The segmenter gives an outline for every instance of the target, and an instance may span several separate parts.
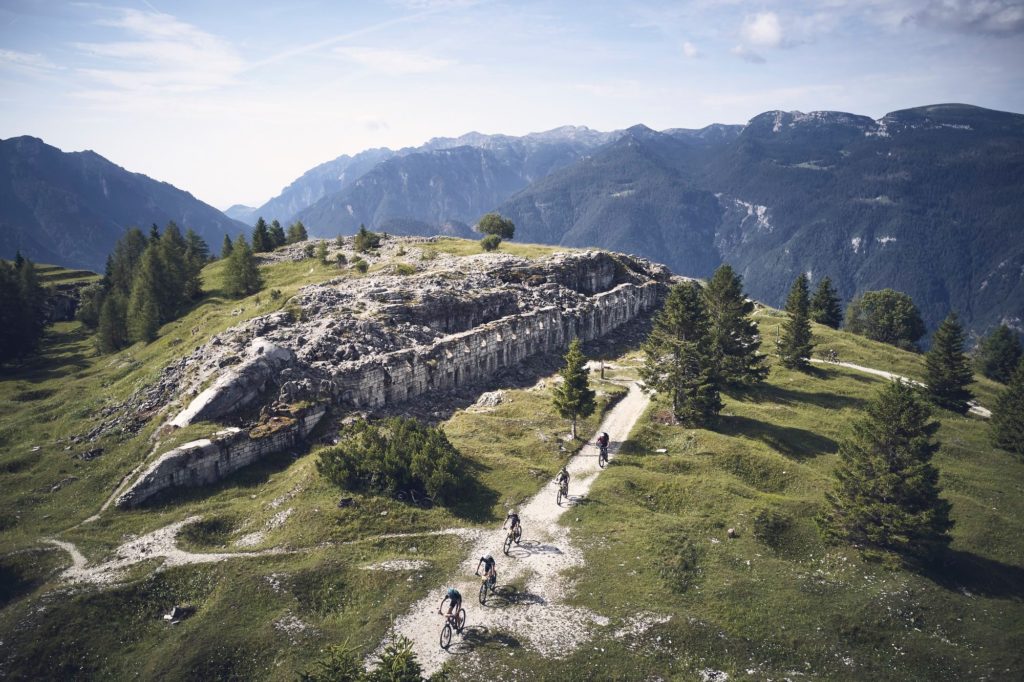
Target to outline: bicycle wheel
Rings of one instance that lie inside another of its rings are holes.
[[[522,534],[521,529],[517,528],[514,534],[514,540],[517,545],[519,545]]]
[[[487,584],[486,580],[482,581],[479,593],[479,601],[482,605],[486,604],[487,594]]]
[[[460,633],[462,632],[465,626],[466,620],[466,612],[464,608],[460,608],[457,618],[456,627],[457,631]]]
[[[557,493],[556,502],[557,506],[561,506],[562,501],[563,497],[563,493],[561,488],[560,487]]]
[[[606,467],[608,462],[608,453],[606,448],[602,448],[599,454],[599,467],[602,468]]]
[[[503,550],[504,554],[508,555],[510,549],[513,541],[513,537],[512,534],[508,534],[503,544]]]
[[[452,633],[452,628],[450,623],[446,621],[446,622],[441,631],[440,638],[440,645],[443,649],[447,649],[450,644]]]

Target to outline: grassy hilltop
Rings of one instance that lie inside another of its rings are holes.
[[[470,462],[477,485],[454,509],[414,507],[398,500],[354,494],[354,505],[338,509],[341,494],[315,471],[316,451],[287,452],[232,475],[219,485],[179,495],[138,511],[109,510],[85,523],[107,500],[122,478],[154,454],[217,427],[210,423],[156,438],[158,418],[134,434],[113,432],[95,442],[71,442],[112,416],[103,412],[155,380],[165,365],[245,319],[283,308],[302,285],[338,277],[372,276],[393,269],[394,262],[376,262],[366,276],[311,260],[264,265],[261,294],[233,301],[221,295],[222,263],[203,270],[204,289],[211,293],[183,318],[164,326],[157,341],[100,357],[78,322],[56,324],[47,334],[40,357],[0,375],[0,678],[295,679],[331,646],[345,642],[369,654],[408,605],[440,587],[469,551],[458,535],[429,535],[445,528],[492,528],[495,533],[507,506],[518,505],[548,484],[572,449],[559,446],[567,425],[554,412],[548,388],[507,390],[507,400],[489,412],[457,412],[443,428]],[[564,578],[573,587],[571,601],[611,619],[592,640],[562,660],[512,647],[495,637],[480,644],[479,664],[459,659],[469,679],[694,679],[724,671],[730,679],[1015,679],[1024,668],[1024,463],[988,445],[986,422],[937,410],[942,447],[935,459],[956,523],[949,566],[933,576],[864,563],[853,549],[823,544],[812,522],[837,459],[837,444],[884,380],[834,365],[816,366],[810,374],[788,371],[775,363],[765,386],[744,395],[726,396],[723,417],[714,431],[665,424],[666,406],[656,399],[640,420],[623,452],[593,485],[587,502],[564,514],[574,541],[585,550],[586,570]],[[192,552],[256,552],[277,547],[281,553],[158,569],[161,560],[136,563],[125,581],[104,587],[68,585],[58,576],[72,562],[68,554],[45,541],[72,541],[91,563],[108,559],[126,540],[198,515],[177,539],[181,548]],[[816,340],[844,360],[921,379],[923,357],[815,325]],[[607,381],[592,380],[599,392],[600,410],[580,427],[588,438],[604,412],[625,391],[615,380],[634,378],[639,355],[616,357]],[[475,243],[449,239],[390,257],[412,265],[441,251],[458,256],[479,252]],[[770,342],[782,320],[770,308],[756,313],[763,337]],[[196,615],[172,627],[160,617],[176,604],[193,604]],[[426,562],[403,572],[364,570],[391,558]],[[984,406],[992,404],[997,386],[981,377],[972,388]],[[502,249],[532,258],[555,248],[503,244]],[[644,631],[617,633],[639,613],[654,625]],[[386,533],[424,533],[415,537],[385,538]]]

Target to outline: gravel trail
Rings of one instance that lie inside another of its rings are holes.
[[[455,654],[473,655],[476,650],[518,644],[535,650],[546,656],[564,656],[589,639],[592,628],[609,624],[609,619],[587,609],[565,605],[564,600],[571,590],[572,572],[581,569],[584,563],[581,551],[572,545],[569,529],[559,523],[561,516],[573,506],[584,501],[591,485],[600,472],[597,445],[588,444],[567,464],[570,475],[569,500],[556,506],[556,486],[552,483],[546,486],[519,511],[523,527],[522,541],[505,556],[501,550],[505,534],[497,528],[476,542],[457,575],[449,580],[463,594],[463,605],[467,612],[467,624],[462,637],[454,635],[449,651],[440,648],[439,637],[444,618],[436,613],[443,594],[441,585],[411,607],[408,613],[396,620],[388,639],[401,635],[411,640],[420,663],[429,675]],[[648,405],[650,399],[632,382],[626,396],[609,412],[599,430],[608,432],[611,440],[610,454],[614,455]],[[497,592],[482,606],[478,600],[480,580],[473,575],[480,556],[491,553],[497,560]]]

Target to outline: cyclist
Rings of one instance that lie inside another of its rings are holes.
[[[562,486],[567,493],[568,490],[568,486],[570,478],[569,472],[568,472],[565,464],[563,466],[556,477],[556,483]]]
[[[442,614],[442,609],[446,600],[450,600],[447,616],[452,618],[453,614],[457,619],[462,603],[462,597],[459,591],[453,587],[448,587],[443,598],[438,610],[438,614]]]
[[[480,558],[475,574],[479,576],[481,567],[485,568],[483,576],[487,581],[492,589],[496,581],[496,563],[492,555],[488,553]]]
[[[502,529],[505,529],[505,525],[509,523],[509,532],[515,537],[521,535],[521,521],[516,509],[511,509],[508,513],[506,519],[503,523]]]
[[[600,457],[606,460],[608,456],[609,435],[605,432],[602,432],[597,439],[596,443],[599,447],[600,451]]]

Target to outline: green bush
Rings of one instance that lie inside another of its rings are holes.
[[[361,258],[356,257],[352,262],[352,268],[358,272],[364,274],[368,271],[369,265],[366,261]]]
[[[359,231],[355,236],[353,242],[353,249],[361,253],[378,247],[381,240],[381,236],[367,229],[361,225]]]
[[[500,246],[502,239],[498,234],[489,234],[481,239],[480,243],[482,250],[490,252],[495,250]]]
[[[347,264],[347,258],[344,253],[337,253],[337,262],[339,267],[343,266]]]
[[[445,504],[454,500],[456,492],[469,482],[463,458],[451,444],[441,429],[430,427],[410,418],[394,417],[375,425],[361,419],[342,428],[339,444],[320,451],[317,466],[321,474],[340,487],[351,490],[359,490],[396,495],[400,493],[429,496],[436,503]]]
[[[316,249],[316,245],[312,243],[304,245],[303,251],[305,258],[311,258],[315,255]]]
[[[395,274],[398,275],[406,276],[414,274],[418,271],[416,269],[413,265],[406,263],[399,263],[395,265],[394,270]]]

